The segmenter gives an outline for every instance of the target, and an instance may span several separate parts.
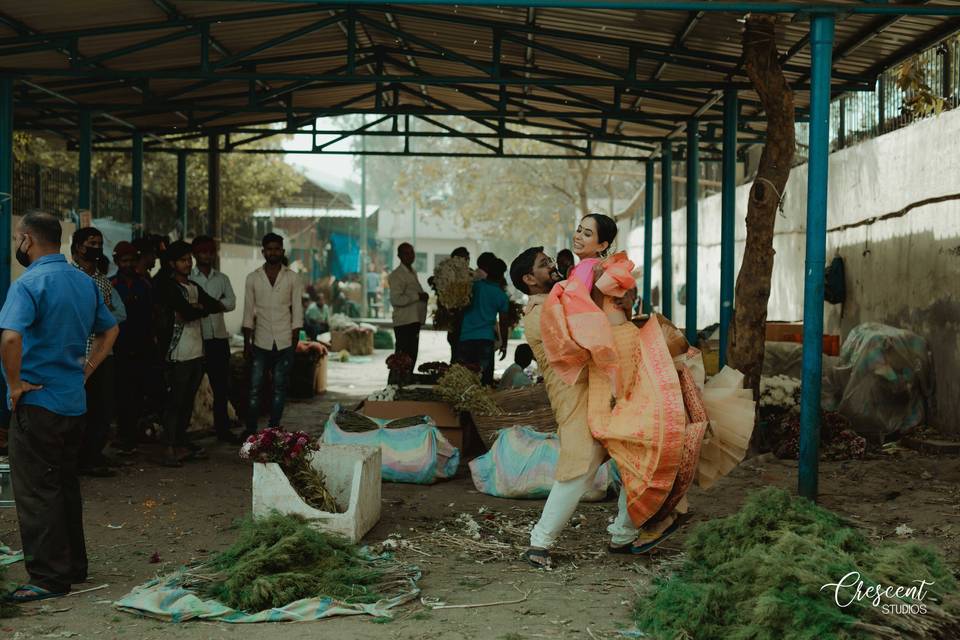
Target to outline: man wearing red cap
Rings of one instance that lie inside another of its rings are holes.
[[[114,348],[116,364],[117,419],[118,431],[114,449],[122,453],[134,453],[140,436],[139,423],[143,414],[149,384],[148,373],[155,364],[157,357],[153,315],[153,292],[149,281],[136,271],[140,255],[134,244],[125,241],[115,244],[113,257],[119,271],[110,281],[125,305],[127,318],[120,325],[120,333]]]

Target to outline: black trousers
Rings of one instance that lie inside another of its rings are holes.
[[[493,384],[494,364],[494,341],[490,340],[469,340],[461,341],[458,346],[457,362],[464,364],[468,364],[475,365],[480,367],[481,380],[483,384],[489,386]]]
[[[85,386],[86,392],[87,412],[85,418],[85,425],[80,454],[80,467],[95,467],[102,463],[103,451],[109,437],[114,410],[113,405],[115,390],[115,356],[108,356],[88,379]]]
[[[148,354],[131,355],[117,352],[114,357],[116,368],[117,428],[117,439],[122,446],[129,448],[135,446],[141,437],[140,420],[147,412],[150,378],[150,371],[153,366],[153,358]]]
[[[405,353],[412,359],[413,371],[416,371],[416,364],[419,347],[420,323],[413,323],[394,327],[395,341],[395,353]],[[388,381],[392,384],[398,382],[397,375],[391,371]]]
[[[230,426],[228,410],[230,367],[230,351],[228,339],[214,339],[204,340],[204,368],[209,380],[213,395],[214,426],[217,433],[223,434],[229,432]]]
[[[68,591],[71,585],[85,581],[87,576],[87,561],[82,518],[82,502],[78,477],[78,456],[84,424],[83,416],[72,417],[59,415],[37,406],[19,405],[13,415],[9,447],[12,481],[27,572],[33,585],[55,592]]]
[[[187,445],[187,431],[192,413],[196,394],[202,380],[203,368],[203,362],[202,357],[187,361],[166,363],[166,377],[168,389],[168,394],[162,420],[164,433],[163,440],[166,445],[172,447],[181,447]]]

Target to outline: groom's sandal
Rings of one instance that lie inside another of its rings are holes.
[[[546,549],[530,548],[524,552],[522,557],[526,562],[534,567],[548,570],[552,569],[552,559],[549,550]]]
[[[10,594],[6,597],[6,601],[15,604],[32,602],[61,597],[67,595],[67,592],[54,592],[32,585],[23,585],[18,587]]]
[[[681,522],[681,518],[677,517],[664,531],[657,536],[652,538],[641,534],[634,542],[628,544],[616,546],[612,545],[608,546],[608,551],[613,554],[625,554],[640,555],[648,553],[664,542],[680,528]]]

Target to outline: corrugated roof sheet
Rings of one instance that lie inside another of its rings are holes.
[[[705,120],[720,115],[720,103],[706,108],[718,89],[699,86],[706,82],[724,83],[732,69],[735,81],[747,81],[740,65],[742,16],[732,13],[548,8],[390,5],[356,7],[355,78],[342,82],[347,63],[346,8],[277,3],[87,0],[80,9],[55,0],[7,3],[0,11],[0,69],[30,83],[15,101],[17,124],[70,130],[70,113],[84,107],[108,112],[153,133],[189,130],[223,131],[233,127],[309,117],[313,111],[340,112],[359,109],[418,113],[495,112],[502,98],[507,102],[507,121],[543,124],[568,129],[602,128],[641,137],[657,137],[676,130],[682,120],[703,112]],[[929,45],[960,25],[958,18],[841,15],[837,16],[835,82],[877,72],[885,64],[895,63],[912,43]],[[780,52],[793,52],[784,69],[789,82],[808,81],[807,23],[784,14],[777,34]],[[668,86],[621,90],[617,105],[611,79],[620,82],[630,66],[634,47],[636,80],[688,83],[682,88]],[[502,34],[500,66],[513,76],[502,97],[497,83],[479,83],[491,73],[496,36]],[[195,20],[206,20],[212,39],[208,55],[212,70],[199,69],[200,36]],[[360,77],[376,73],[408,80],[397,88],[386,77],[382,102],[367,94],[377,85]],[[123,51],[145,42],[170,38],[186,29],[192,32],[141,51]],[[756,96],[747,88],[740,92],[748,115],[757,112]],[[523,83],[538,79],[569,83],[550,88]],[[345,20],[313,30],[307,28],[338,14]],[[248,51],[250,55],[230,66],[216,66],[225,59]],[[807,107],[808,91],[796,91],[798,109]],[[111,51],[122,55],[87,63]],[[279,43],[282,36],[299,33],[295,38]],[[942,1],[921,4],[960,4]]]

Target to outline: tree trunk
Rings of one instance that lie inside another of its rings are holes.
[[[794,99],[778,61],[775,37],[775,17],[755,14],[748,17],[743,38],[743,48],[746,70],[767,114],[767,141],[763,150],[757,175],[750,192],[746,222],[747,234],[743,262],[737,278],[735,294],[735,310],[729,358],[732,365],[745,374],[747,383],[757,395],[764,356],[765,328],[774,257],[773,240],[777,212],[790,172],[795,150],[795,112]]]

